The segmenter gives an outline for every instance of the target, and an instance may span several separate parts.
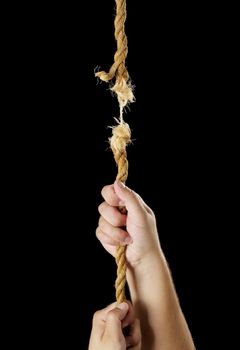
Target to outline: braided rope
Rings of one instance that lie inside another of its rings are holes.
[[[129,80],[129,75],[125,63],[128,51],[128,44],[127,37],[125,33],[125,23],[127,14],[126,7],[126,0],[116,0],[116,15],[114,23],[115,29],[115,37],[117,44],[117,49],[114,58],[114,62],[109,71],[110,72],[100,71],[95,74],[97,77],[106,82],[111,82],[115,77],[115,83],[111,90],[116,93],[119,102],[120,114],[118,122],[118,125],[112,128],[112,136],[110,139],[110,143],[118,169],[117,179],[125,184],[128,176],[128,164],[126,148],[131,141],[131,134],[129,126],[123,119],[123,108],[130,102],[134,102],[134,97],[131,84]],[[127,269],[126,254],[126,246],[119,246],[117,249],[116,259],[117,267],[117,276],[115,284],[117,304],[125,301],[126,270]],[[126,215],[126,207],[120,207],[119,210]]]
[[[109,71],[110,72],[101,71],[96,73],[95,76],[106,82],[110,82],[114,77],[116,78],[115,83],[111,90],[116,93],[118,100],[120,108],[120,121],[123,122],[123,108],[130,102],[134,102],[134,97],[131,84],[129,80],[129,75],[125,63],[128,51],[128,44],[127,37],[125,31],[125,23],[127,14],[126,7],[126,0],[116,0],[116,15],[114,23],[115,29],[115,37],[117,44],[117,50],[114,56],[114,62]]]
[[[126,147],[131,141],[131,134],[130,129],[127,123],[123,122],[117,126],[113,128],[113,134],[110,140],[110,143],[118,169],[117,179],[124,183],[126,182],[128,175],[128,163],[127,156]],[[117,249],[116,259],[117,267],[117,276],[115,284],[116,294],[116,299],[118,303],[122,303],[125,299],[126,271],[127,267],[126,256],[126,246],[118,246]],[[126,214],[126,207],[120,207],[119,209],[121,213]]]

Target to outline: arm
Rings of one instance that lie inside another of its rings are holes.
[[[137,316],[141,321],[142,341],[143,345],[142,350],[148,349],[157,350],[163,349],[166,350],[191,350],[195,349],[188,327],[182,312],[165,258],[161,252],[158,254],[147,258],[134,268],[128,268],[127,277],[132,300],[135,310]]]
[[[127,245],[126,256],[128,264],[127,278],[134,307],[137,315],[140,319],[142,334],[142,350],[194,350],[195,348],[186,322],[181,310],[170,273],[159,242],[155,217],[152,211],[136,193],[118,182],[113,185],[104,187],[102,193],[105,200],[99,207],[99,211],[101,215],[96,233],[104,248],[115,257],[116,245]],[[121,214],[116,207],[126,205],[128,215]],[[126,231],[121,227],[126,226]]]

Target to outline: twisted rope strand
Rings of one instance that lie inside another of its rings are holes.
[[[128,124],[123,121],[123,108],[130,102],[134,102],[134,97],[131,84],[129,80],[129,75],[125,63],[128,51],[128,44],[127,37],[125,33],[125,23],[127,14],[126,7],[126,0],[116,0],[116,15],[114,23],[115,29],[115,37],[117,44],[117,49],[114,58],[114,62],[108,72],[102,71],[96,73],[95,76],[106,82],[109,82],[115,78],[115,83],[111,90],[116,93],[119,102],[120,114],[118,122],[118,125],[112,128],[112,136],[110,139],[110,143],[118,169],[117,179],[125,184],[128,176],[128,164],[126,148],[131,141],[131,133]],[[117,304],[125,301],[126,270],[127,269],[126,254],[126,246],[119,246],[117,249],[116,259],[117,267],[117,276],[115,284]],[[126,215],[126,208],[120,206],[119,210]]]
[[[130,129],[128,124],[122,121],[118,126],[114,127],[112,132],[113,134],[110,140],[110,143],[118,169],[117,179],[125,184],[128,176],[128,164],[126,148],[131,141],[131,134]],[[116,294],[116,299],[118,303],[122,303],[125,299],[126,271],[127,267],[126,256],[126,246],[118,246],[117,249],[116,259],[117,267],[117,276],[115,284]],[[125,207],[120,207],[119,209],[123,215],[127,213]]]
[[[114,56],[114,62],[109,71],[110,72],[101,71],[96,73],[95,76],[106,82],[110,82],[115,76],[115,83],[111,90],[116,93],[118,100],[120,108],[120,121],[123,121],[122,116],[123,112],[123,108],[130,102],[134,102],[134,97],[131,84],[129,80],[129,75],[125,63],[128,51],[128,44],[127,37],[125,31],[125,23],[127,14],[126,7],[126,0],[116,0],[116,15],[114,23],[115,29],[115,37],[117,44],[117,50]]]

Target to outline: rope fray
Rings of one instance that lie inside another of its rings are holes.
[[[131,83],[130,78],[128,82],[123,78],[117,78],[115,84],[109,89],[116,94],[118,101],[120,109],[121,110],[122,110],[130,103],[134,103],[135,99],[133,92],[134,87]],[[95,73],[95,76],[104,81],[107,81],[105,80],[104,80],[106,72],[102,71],[103,72],[99,72]],[[122,116],[122,111],[121,114]]]
[[[110,129],[112,129],[112,136],[113,137],[109,138],[110,145],[115,144],[115,140],[122,139],[125,141],[126,145],[127,145],[132,142],[131,139],[131,131],[128,123],[125,122],[117,119],[118,118],[114,118],[116,121],[118,125],[114,126],[109,126]]]
[[[124,78],[120,79],[122,80],[116,80],[116,82],[114,86],[110,89],[115,93],[116,93],[120,109],[123,109],[129,103],[131,103],[135,101],[135,98],[133,92],[133,87],[130,81],[126,82]]]
[[[114,23],[115,27],[115,39],[117,43],[117,50],[114,56],[114,62],[109,71],[110,72],[100,71],[94,75],[103,81],[108,82],[116,78],[114,86],[111,89],[117,96],[120,108],[120,117],[122,114],[123,108],[129,103],[134,102],[135,98],[134,99],[133,89],[125,63],[128,51],[128,46],[127,37],[125,31],[125,23],[127,14],[126,7],[126,0],[116,0],[116,15]]]

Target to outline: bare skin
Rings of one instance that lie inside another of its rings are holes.
[[[140,196],[117,180],[113,185],[105,186],[102,191],[104,201],[99,207],[100,218],[96,233],[97,237],[108,252],[115,257],[116,253],[116,247],[119,245],[127,245],[126,256],[128,265],[127,274],[127,279],[136,316],[140,319],[142,338],[142,350],[194,350],[195,348],[190,332],[180,306],[171,276],[167,263],[161,248],[154,213],[147,205]],[[125,205],[129,214],[125,215],[120,213],[117,207]]]
[[[96,312],[93,318],[93,323],[89,346],[89,350],[124,350],[128,349],[137,350],[141,350],[141,342],[140,325],[139,320],[134,317],[134,312],[131,303],[124,303],[117,305],[115,302],[104,309]],[[127,326],[128,328],[127,336],[124,335],[124,330]]]

